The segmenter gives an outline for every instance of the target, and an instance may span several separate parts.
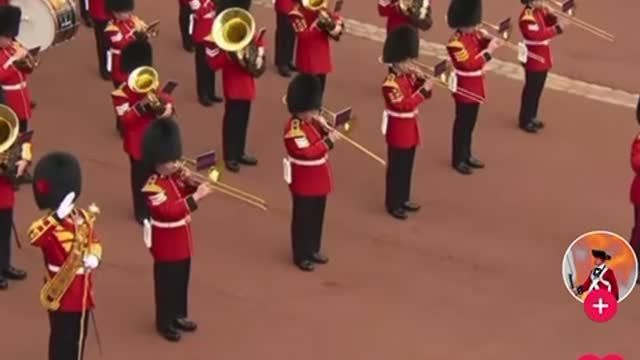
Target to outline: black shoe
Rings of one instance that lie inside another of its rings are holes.
[[[31,101],[30,104],[31,109],[35,109],[37,107],[37,103],[35,101]]]
[[[419,211],[421,207],[420,206],[419,204],[409,201],[408,201],[403,204],[404,211],[405,210],[409,212],[415,212]]]
[[[159,334],[169,341],[174,342],[180,341],[181,337],[181,335],[179,331],[175,328],[172,326],[167,327],[169,328],[164,329],[160,329],[158,330]]]
[[[536,118],[535,117],[532,121],[533,125],[537,128],[539,129],[543,129],[545,127],[545,123]]]
[[[319,253],[315,253],[312,255],[310,260],[314,263],[319,264],[324,264],[328,263],[329,259],[328,257],[323,254],[318,252]]]
[[[249,155],[242,155],[239,160],[240,165],[255,166],[258,164],[258,160],[254,157]]]
[[[4,277],[0,276],[0,290],[4,290],[8,289],[9,284],[8,282]]]
[[[452,167],[459,173],[465,175],[470,175],[473,173],[473,169],[466,163],[465,162],[461,162],[457,164],[454,164]]]
[[[466,164],[472,168],[478,169],[482,169],[485,168],[485,164],[482,161],[471,156],[468,160],[467,158]]]
[[[201,105],[205,107],[209,107],[213,106],[213,101],[200,97],[198,100]]]
[[[107,71],[100,71],[100,77],[105,81],[111,81],[111,76],[109,72]]]
[[[399,209],[388,210],[387,212],[393,217],[400,220],[406,220],[408,217],[406,210],[403,208],[397,208]]]
[[[278,74],[283,77],[291,77],[292,73],[292,71],[289,67],[279,66],[278,69]]]
[[[310,272],[315,270],[314,265],[312,261],[310,260],[303,260],[301,261],[296,263],[297,267],[303,271]]]
[[[528,133],[534,134],[538,132],[539,128],[532,122],[530,122],[528,123],[519,125],[519,128]]]
[[[214,103],[221,103],[225,100],[223,98],[215,95],[213,95],[209,97],[209,100]]]
[[[12,267],[14,266],[9,266],[9,267],[3,270],[2,273],[2,277],[3,277],[10,280],[23,280],[27,277],[27,273],[25,271]]]
[[[289,70],[292,72],[297,72],[298,70],[296,66],[292,63],[291,62],[288,66]]]
[[[194,48],[193,45],[187,44],[183,44],[183,49],[188,52],[194,52]]]
[[[194,322],[185,318],[179,318],[174,321],[174,325],[176,329],[181,330],[187,332],[193,332],[197,330],[197,324]]]
[[[236,161],[226,161],[225,164],[226,169],[230,171],[235,173],[239,172],[240,168],[240,166],[238,162]]]

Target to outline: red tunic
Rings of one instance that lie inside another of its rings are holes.
[[[285,181],[289,184],[290,191],[296,196],[327,196],[332,190],[332,181],[331,170],[328,159],[328,154],[333,145],[320,126],[292,117],[287,123],[284,132],[284,140],[287,156],[284,160]]]
[[[28,120],[32,117],[31,100],[31,96],[27,84],[27,75],[31,72],[26,70],[21,70],[14,66],[12,57],[17,51],[14,46],[0,49],[0,85],[4,93],[6,104],[15,112],[19,119],[24,120]]]
[[[225,99],[238,100],[251,100],[255,99],[256,90],[255,79],[253,75],[243,66],[236,61],[230,54],[217,47],[213,42],[206,40],[206,51],[208,66],[215,71],[222,70],[223,84],[223,91]],[[261,40],[257,42],[259,49],[264,53],[265,42]]]
[[[182,181],[179,174],[168,176],[152,175],[142,190],[146,197],[151,217],[151,245],[150,250],[155,262],[172,262],[184,260],[190,258],[193,252],[191,226],[190,228],[191,213],[197,209],[197,204],[191,196],[195,189]]]
[[[638,134],[634,140],[631,147],[631,167],[634,173],[634,177],[633,181],[631,185],[630,194],[630,198],[631,202],[635,205],[640,205],[640,134]]]
[[[387,27],[387,33],[389,33],[401,26],[406,25],[413,27],[415,27],[413,23],[410,18],[405,15],[401,10],[399,6],[398,0],[378,0],[378,14],[383,17],[387,17],[386,29]]]
[[[613,270],[607,267],[604,267],[603,273],[601,273],[599,277],[594,276],[593,270],[583,284],[579,286],[579,292],[588,292],[592,290],[603,289],[607,290],[619,301],[619,290],[616,278]]]
[[[385,103],[385,109],[383,115],[383,121],[382,130],[388,145],[395,148],[404,149],[413,148],[420,144],[421,137],[418,119],[418,112],[417,108],[423,101],[431,96],[431,92],[426,96],[420,91],[423,83],[413,75],[404,74],[400,75],[396,75],[392,73],[387,76],[382,86],[382,93]]]
[[[45,265],[47,269],[47,280],[56,274],[67,258],[75,240],[75,227],[71,215],[59,222],[52,216],[46,215],[33,223],[29,230],[31,245],[38,247],[42,250]],[[85,291],[85,277],[88,277],[88,293],[86,310],[94,309],[94,301],[92,273],[86,273],[82,267],[77,273],[68,290],[62,298],[59,311],[66,312],[81,312],[83,308],[83,302]],[[74,212],[80,211],[81,216],[87,223],[92,230],[90,232],[88,253],[100,259],[102,255],[102,248],[98,238],[95,233],[94,228],[95,217],[84,210],[74,210]]]
[[[287,15],[288,14],[293,10],[296,4],[296,0],[273,0],[274,2],[274,7],[275,11],[281,14]]]
[[[330,37],[325,31],[321,30],[316,26],[312,26],[318,17],[318,13],[307,9],[298,4],[296,4],[293,10],[288,13],[297,36],[297,40],[295,60],[297,69],[302,73],[311,74],[329,74],[332,70],[332,66],[330,41]],[[338,15],[332,14],[333,18],[340,19]]]
[[[211,0],[194,0],[190,1],[186,1],[193,11],[190,22],[190,32],[194,43],[199,43],[204,42],[206,37],[211,33],[216,12],[215,3]]]
[[[457,87],[485,99],[484,67],[491,58],[491,54],[485,51],[491,39],[486,38],[480,31],[470,33],[464,33],[457,31],[446,46],[457,78]],[[468,98],[456,92],[453,95],[456,102],[465,103],[477,103],[477,101]]]
[[[121,71],[120,64],[121,53],[124,48],[135,40],[134,33],[137,30],[141,30],[147,25],[136,16],[132,15],[131,17],[125,20],[120,20],[114,19],[110,20],[105,29],[106,34],[110,49],[108,51],[107,69],[111,72],[111,76],[113,80],[119,83],[123,82],[127,80],[127,74]]]
[[[99,21],[106,21],[110,19],[110,15],[106,8],[105,0],[88,0],[89,6],[89,12],[92,19]]]
[[[544,58],[544,63],[528,56],[525,68],[530,71],[548,71],[552,66],[552,58],[550,46],[550,40],[560,33],[557,24],[557,18],[552,14],[541,9],[525,7],[520,15],[519,26],[528,52]]]
[[[8,178],[0,175],[0,210],[9,209],[14,207],[15,201],[15,190],[13,186]],[[32,159],[32,144],[25,141],[22,145],[21,155],[22,159],[30,162]]]

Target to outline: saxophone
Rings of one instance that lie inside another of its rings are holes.
[[[93,222],[99,210],[93,203],[88,210],[88,218],[84,219],[80,212],[74,215],[75,229],[75,240],[69,253],[67,258],[57,273],[50,279],[45,284],[41,290],[40,295],[41,304],[49,311],[56,311],[60,308],[62,299],[73,282],[77,273],[83,266],[83,260],[89,249],[91,237],[93,236]]]

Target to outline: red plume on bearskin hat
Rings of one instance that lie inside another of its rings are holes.
[[[8,5],[0,6],[0,36],[4,36],[10,38],[14,38],[18,36],[22,16],[22,12],[19,7]]]
[[[64,152],[51,152],[40,159],[37,163],[34,170],[32,187],[35,201],[39,209],[44,210],[55,210],[60,204],[67,194],[75,191],[76,199],[80,196],[82,188],[82,179],[81,168],[79,162],[72,154]]]
[[[476,26],[482,22],[482,0],[451,0],[447,14],[447,18],[448,26],[454,29],[459,28]]]
[[[180,131],[178,124],[172,118],[160,118],[153,121],[144,134],[142,148],[142,157],[143,162],[148,168],[152,168],[159,164],[165,163],[178,160],[182,158],[182,147]]]
[[[136,69],[143,66],[152,66],[153,60],[153,53],[151,43],[145,40],[136,40],[125,47],[122,52],[121,59],[121,70],[125,73],[130,73]]]
[[[106,7],[108,11],[113,12],[129,12],[134,10],[135,6],[134,0],[107,0],[106,3]]]
[[[313,75],[305,74],[297,74],[288,85],[286,97],[287,107],[291,115],[311,110],[320,109],[322,106],[322,86],[319,79]]]
[[[414,59],[418,57],[419,51],[419,37],[416,29],[405,25],[397,28],[387,35],[383,49],[383,62],[387,64],[401,62],[410,59]]]

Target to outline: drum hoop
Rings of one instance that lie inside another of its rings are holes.
[[[38,0],[44,2],[45,2],[49,10],[49,12],[51,16],[54,20],[56,31],[58,31],[59,30],[61,25],[59,21],[58,14],[52,2],[52,0]],[[74,18],[77,19],[79,15],[79,13],[78,9],[74,0],[65,0],[65,3],[69,5],[74,14]],[[76,24],[77,28],[78,24]]]

